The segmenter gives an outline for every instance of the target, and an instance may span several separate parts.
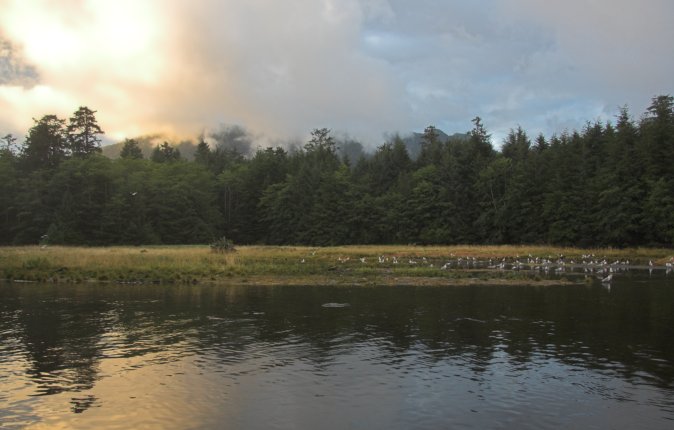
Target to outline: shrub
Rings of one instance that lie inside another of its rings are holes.
[[[224,236],[214,242],[210,245],[212,252],[222,253],[226,253],[235,251],[234,245],[232,241]]]

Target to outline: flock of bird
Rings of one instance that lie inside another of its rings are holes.
[[[647,266],[632,264],[628,259],[610,261],[603,257],[597,257],[593,254],[582,255],[580,259],[567,259],[563,254],[556,257],[549,256],[545,258],[531,256],[523,257],[518,256],[514,257],[497,259],[491,258],[482,260],[471,256],[460,257],[450,254],[450,258],[441,260],[442,264],[438,264],[437,259],[432,260],[425,257],[403,257],[381,255],[377,257],[376,264],[393,265],[406,264],[412,266],[422,265],[430,268],[437,267],[441,270],[448,270],[452,268],[465,269],[522,270],[559,274],[568,271],[582,271],[588,276],[595,275],[603,285],[610,285],[615,274],[632,269],[648,269],[650,274],[654,270],[664,269],[667,276],[674,270],[674,257],[663,266],[656,266],[650,259]],[[350,257],[341,256],[336,259],[340,264],[345,264],[351,261]],[[358,257],[358,261],[362,264],[368,264],[368,257]],[[305,263],[306,259],[302,259],[300,263]]]

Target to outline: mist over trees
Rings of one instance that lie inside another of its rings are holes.
[[[99,136],[103,134],[95,119],[95,112],[83,106],[67,121],[50,114],[37,120],[22,143],[9,134],[0,140],[0,244],[34,244],[40,242],[93,245],[206,243],[224,235],[238,243],[334,245],[400,243],[435,244],[545,244],[583,246],[674,246],[674,97],[658,95],[638,121],[632,118],[627,108],[622,108],[613,123],[588,122],[582,130],[550,136],[530,136],[520,127],[511,130],[499,150],[493,148],[487,126],[477,117],[469,134],[448,136],[431,125],[418,138],[412,157],[409,143],[394,135],[368,156],[356,140],[335,138],[327,128],[316,128],[303,146],[292,150],[281,147],[253,149],[253,138],[241,127],[224,127],[199,138],[196,145],[163,143],[145,155],[140,139],[126,139],[116,160],[101,155]],[[182,153],[190,150],[189,161]]]

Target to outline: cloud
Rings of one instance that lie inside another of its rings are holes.
[[[233,118],[254,129],[283,134],[307,133],[311,128],[324,126],[362,132],[372,129],[384,129],[404,120],[404,113],[400,106],[402,99],[399,83],[383,61],[362,54],[359,49],[359,37],[365,14],[364,9],[359,1],[333,1],[294,0],[287,2],[254,1],[250,2],[232,2],[225,7],[218,6],[219,2],[201,2],[199,7],[181,11],[191,22],[203,22],[208,31],[189,35],[189,43],[183,45],[200,47],[198,53],[188,61],[197,65],[200,78],[206,77],[218,101],[208,108],[210,113],[215,107],[222,117]],[[214,10],[218,10],[218,26],[210,21]]]
[[[261,1],[229,2],[213,1],[73,1],[62,3],[19,0],[6,2],[1,24],[9,37],[22,48],[25,60],[38,70],[43,97],[33,96],[33,89],[15,86],[0,93],[0,103],[6,108],[20,106],[19,112],[34,110],[33,116],[52,111],[67,115],[83,103],[97,110],[105,129],[128,135],[151,131],[195,135],[201,128],[221,123],[241,123],[252,129],[276,136],[306,134],[311,128],[324,126],[364,133],[374,129],[385,130],[405,122],[400,85],[382,62],[358,52],[359,34],[365,16],[386,14],[377,2],[292,0],[285,2]],[[25,120],[17,119],[17,124],[26,127]]]
[[[104,129],[127,128],[139,133],[142,127],[134,125],[147,119],[140,108],[143,95],[153,88],[161,88],[165,83],[160,74],[167,60],[153,54],[160,40],[157,21],[146,7],[140,6],[142,2],[120,1],[118,9],[112,8],[109,2],[66,1],[57,3],[45,1],[4,1],[0,24],[6,38],[14,42],[26,63],[32,65],[38,74],[37,85],[30,87],[18,85],[6,85],[0,88],[0,103],[6,112],[15,112],[13,119],[16,128],[26,130],[32,118],[52,112],[67,117],[81,105],[87,105],[100,111],[107,120]],[[146,104],[145,111],[153,109]]]
[[[193,138],[205,128],[216,129],[221,124],[239,124],[270,139],[306,136],[313,127],[328,127],[378,145],[386,132],[421,130],[431,123],[450,133],[469,130],[473,116],[480,115],[497,138],[519,124],[532,134],[559,132],[595,118],[610,118],[618,106],[627,103],[639,114],[654,95],[673,92],[674,57],[668,54],[674,31],[668,21],[674,14],[674,4],[667,0],[649,0],[642,4],[625,0],[571,0],[562,3],[527,0],[417,0],[284,0],[204,0],[187,2],[179,0],[63,0],[0,0],[2,40],[10,41],[11,55],[0,55],[0,84],[1,132],[24,133],[33,118],[52,112],[67,117],[82,104],[97,110],[102,128],[113,138],[159,132]]]
[[[584,121],[596,119],[613,119],[618,107],[627,104],[637,116],[645,109],[653,96],[674,91],[671,76],[674,71],[674,57],[668,54],[674,33],[670,18],[674,16],[674,3],[667,0],[650,0],[643,2],[623,0],[571,0],[563,2],[540,2],[532,0],[512,0],[499,8],[503,19],[515,25],[536,26],[538,32],[552,42],[547,47],[527,59],[521,70],[522,80],[539,99],[557,101],[557,108],[550,107],[548,121],[560,114],[568,120],[574,117],[574,112],[584,115]]]
[[[563,2],[542,2],[534,0],[482,0],[475,2],[420,0],[412,6],[402,0],[390,0],[392,20],[371,25],[365,39],[365,49],[373,56],[385,59],[404,81],[414,123],[432,123],[450,132],[470,128],[469,120],[476,115],[481,116],[495,136],[504,136],[509,128],[520,124],[532,134],[542,132],[549,134],[583,126],[585,121],[612,119],[619,105],[628,104],[637,115],[646,107],[653,95],[673,92],[674,57],[668,54],[670,41],[674,38],[674,29],[669,22],[674,14],[674,3],[666,0],[655,0],[642,3],[624,0],[574,0]]]

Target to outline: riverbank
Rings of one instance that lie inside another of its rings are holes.
[[[532,284],[540,285],[583,282],[583,277],[563,269],[584,265],[598,271],[611,265],[630,266],[646,266],[652,261],[654,266],[664,268],[674,255],[674,250],[648,248],[626,249],[588,249],[528,246],[375,246],[305,247],[244,246],[231,253],[215,253],[207,246],[90,247],[0,247],[0,279],[11,282],[158,284],[180,283],[185,284],[219,283],[265,285],[415,285]]]

